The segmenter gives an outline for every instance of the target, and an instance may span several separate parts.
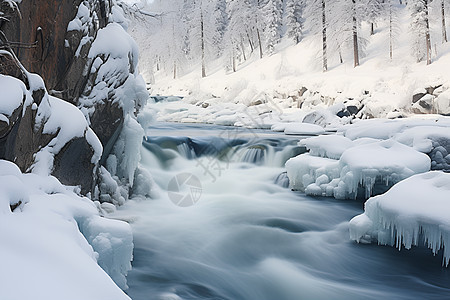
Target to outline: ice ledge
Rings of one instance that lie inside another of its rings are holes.
[[[369,199],[365,204],[365,212],[353,218],[349,223],[350,238],[358,242],[368,242],[372,239],[376,239],[378,244],[395,246],[400,250],[402,246],[409,250],[412,246],[416,246],[422,241],[432,250],[433,254],[437,254],[439,250],[443,249],[443,265],[448,266],[450,258],[450,174],[437,171],[433,171],[413,176],[395,185],[387,193]]]

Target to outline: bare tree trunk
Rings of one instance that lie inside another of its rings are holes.
[[[442,26],[442,43],[446,43],[448,41],[447,38],[446,28],[445,15],[445,9],[444,0],[441,0],[441,8]]]
[[[240,46],[241,44],[241,50],[243,55],[244,61],[246,61],[246,57],[244,45],[242,35],[241,37],[241,41]]]
[[[425,13],[426,33],[425,33],[427,53],[427,65],[431,64],[431,45],[430,34],[429,21],[428,4],[428,0],[424,0],[425,12]]]
[[[232,52],[232,66],[233,72],[236,72],[236,60],[234,52],[234,49]]]
[[[253,43],[247,30],[246,32],[249,44],[251,49],[251,53],[253,53],[254,49]]]
[[[353,38],[353,42],[354,62],[354,67],[360,66],[359,65],[359,61],[358,42],[357,28],[356,11],[356,5],[355,0],[352,0],[353,8],[352,6],[353,14],[353,23],[352,30]]]
[[[327,26],[326,25],[326,7],[325,0],[322,0],[322,50],[323,68],[323,72],[326,72],[327,70],[327,35],[326,30]]]
[[[177,74],[176,61],[174,61],[173,66],[173,79],[176,79]]]
[[[392,61],[393,55],[393,28],[392,11],[392,3],[387,4],[389,5],[389,52],[390,58]]]
[[[375,23],[371,22],[371,26],[370,35],[374,35],[374,24]]]
[[[206,77],[205,57],[205,50],[204,31],[204,26],[203,17],[203,13],[201,10],[200,14],[201,28],[201,44],[202,66],[202,78]]]
[[[259,47],[260,58],[264,57],[263,56],[263,53],[261,40],[260,33],[258,27],[256,28],[258,41]]]

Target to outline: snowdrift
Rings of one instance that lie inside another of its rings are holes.
[[[131,228],[126,222],[106,219],[100,216],[98,207],[90,199],[76,195],[73,189],[62,185],[55,177],[32,174],[24,174],[11,162],[0,160],[0,235],[1,244],[0,251],[0,258],[2,290],[1,294],[3,299],[96,299],[129,299],[119,287],[126,289],[125,275],[131,268],[132,251],[133,247]]]

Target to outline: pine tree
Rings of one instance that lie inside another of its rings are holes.
[[[365,3],[363,3],[364,7],[364,14],[366,18],[364,19],[369,22],[370,22],[370,35],[374,35],[374,30],[375,24],[380,17],[383,12],[386,2],[388,2],[391,0],[365,0]]]
[[[286,33],[288,37],[293,39],[298,45],[302,37],[303,33],[303,16],[304,2],[300,0],[286,0],[285,12],[286,16],[286,25],[287,31]]]
[[[408,5],[411,11],[411,28],[415,35],[416,36],[413,47],[413,51],[415,52],[416,58],[418,62],[422,61],[425,57],[427,64],[431,64],[431,42],[430,37],[429,16],[428,7],[429,1],[427,0],[413,0],[409,1]]]
[[[282,0],[266,0],[262,7],[263,14],[262,14],[265,26],[263,27],[264,32],[267,50],[270,55],[274,52],[274,47],[280,42],[281,38],[281,32],[282,20],[281,16],[282,10]]]
[[[311,0],[305,2],[305,13],[308,17],[305,21],[306,28],[313,34],[320,35],[322,42],[322,64],[323,72],[326,72],[328,68],[328,33],[329,23],[328,18],[329,14],[329,4],[328,0]]]

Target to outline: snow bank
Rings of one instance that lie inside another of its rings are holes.
[[[385,192],[396,183],[415,174],[426,172],[430,170],[450,170],[450,117],[434,116],[427,118],[417,118],[392,120],[380,119],[364,120],[339,128],[337,135],[326,135],[304,139],[300,141],[300,145],[306,146],[310,152],[291,159],[286,163],[287,173],[290,180],[292,189],[304,191],[308,194],[315,195],[332,196],[336,198],[365,198]]]
[[[419,245],[422,241],[436,254],[443,248],[443,264],[447,266],[450,260],[450,174],[437,171],[432,171],[426,173],[413,176],[397,184],[385,194],[371,198],[365,203],[365,212],[351,220],[349,225],[351,239],[360,242],[366,242],[374,238],[382,245],[394,245],[400,250],[403,245],[407,249]]]
[[[305,146],[310,150],[310,154],[314,156],[323,157],[334,159],[339,159],[344,151],[354,146],[354,142],[346,137],[339,135],[332,135],[330,136],[321,136],[305,139],[300,141],[299,144]]]
[[[319,135],[325,133],[325,131],[323,127],[318,125],[305,123],[290,123],[285,126],[284,133],[288,135]]]
[[[101,218],[95,205],[91,200],[77,195],[67,187],[61,185],[55,177],[32,174],[22,174],[16,165],[8,161],[0,160],[0,235],[1,244],[0,251],[0,281],[2,285],[1,296],[5,299],[96,299],[129,299],[118,287],[105,272],[106,271],[122,288],[126,288],[124,277],[129,269],[132,256],[132,233],[129,225],[123,222]],[[100,268],[97,262],[105,269]]]
[[[379,193],[374,187],[387,189],[394,184],[412,175],[428,171],[430,167],[430,158],[426,155],[391,139],[357,146],[351,147],[352,143],[343,137],[331,136],[324,136],[311,142],[307,140],[303,142],[307,147],[314,146],[312,153],[299,155],[287,161],[286,166],[288,176],[290,180],[292,189],[304,191],[308,194],[314,195],[333,196],[339,199],[363,197],[368,199],[374,192]],[[337,147],[330,146],[334,141],[345,141],[343,146]],[[339,158],[339,152],[347,147]],[[338,159],[332,159],[320,156],[334,157]],[[358,189],[363,188],[364,192]],[[324,146],[320,147],[321,142]]]

